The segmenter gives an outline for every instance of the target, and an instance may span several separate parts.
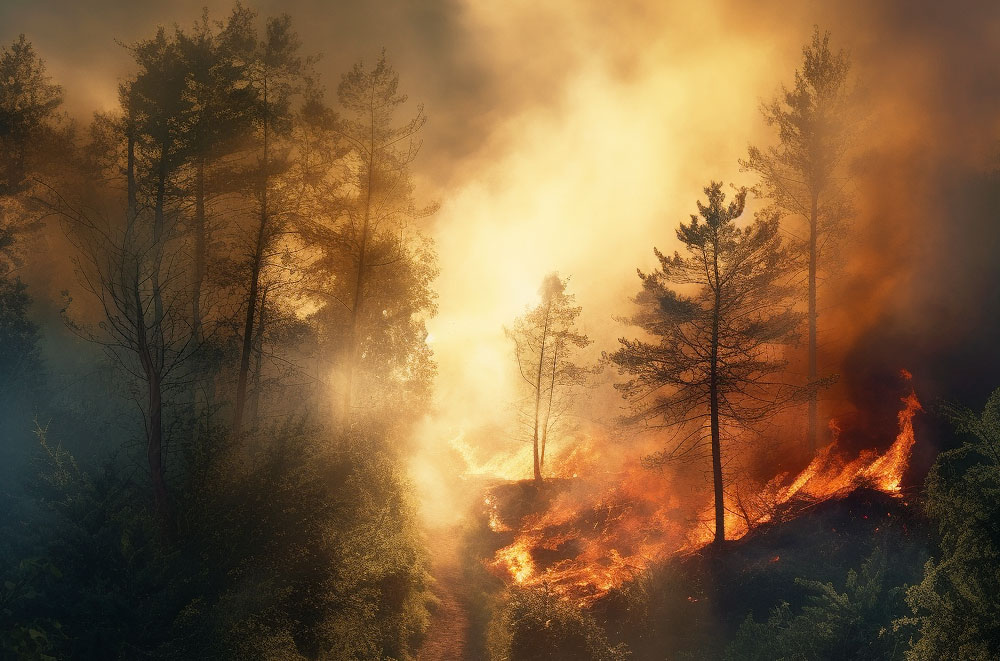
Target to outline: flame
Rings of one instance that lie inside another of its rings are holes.
[[[522,537],[516,543],[497,551],[496,562],[501,563],[509,572],[512,579],[519,584],[523,583],[535,573],[535,567],[531,557],[531,542],[536,540]]]
[[[915,414],[922,409],[914,392],[902,399],[904,407],[898,414],[899,432],[895,441],[885,453],[880,455],[873,451],[864,451],[854,461],[846,462],[843,457],[836,453],[837,445],[835,441],[821,450],[805,470],[786,488],[779,491],[777,498],[778,503],[786,502],[796,495],[803,494],[817,500],[822,500],[846,493],[862,485],[869,485],[888,493],[897,493],[900,489],[903,474],[907,468],[911,450],[915,440],[912,421]]]
[[[487,495],[484,499],[484,507],[486,511],[488,520],[488,525],[491,531],[496,533],[503,532],[507,532],[512,529],[505,524],[497,511],[495,500]]]
[[[547,488],[554,491],[544,511],[526,515],[518,521],[505,520],[497,487],[485,496],[484,509],[491,531],[513,536],[513,541],[499,549],[487,565],[505,579],[527,587],[547,586],[551,591],[586,606],[631,579],[655,561],[677,554],[695,551],[713,540],[713,508],[709,507],[695,522],[685,521],[677,493],[643,469],[626,470],[613,486],[595,490],[584,478],[549,480]],[[867,449],[851,460],[838,450],[839,426],[836,420],[829,421],[834,441],[819,451],[807,467],[794,477],[784,472],[756,488],[726,494],[726,539],[739,539],[760,524],[791,516],[809,504],[843,497],[859,487],[867,487],[898,496],[915,440],[913,418],[922,408],[914,391],[901,399],[903,406],[898,414],[899,432],[893,444],[883,453]],[[564,474],[581,472],[583,466],[599,466],[591,445],[579,452],[578,460]]]

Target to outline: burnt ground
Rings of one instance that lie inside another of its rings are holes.
[[[613,641],[627,643],[635,659],[692,658],[719,659],[726,643],[750,613],[760,622],[784,600],[796,610],[809,600],[810,590],[795,581],[800,578],[827,583],[842,589],[848,570],[856,570],[879,548],[888,556],[887,585],[903,586],[917,581],[929,548],[928,527],[912,494],[898,498],[870,488],[859,488],[844,497],[818,502],[794,501],[776,514],[776,521],[758,527],[743,538],[670,559],[652,567],[627,584],[600,599],[589,609]],[[527,482],[500,485],[491,489],[501,519],[516,526],[526,516],[544,510],[552,499],[572,485],[568,482],[555,482],[540,489]],[[470,534],[474,554],[465,562],[481,562],[512,540],[514,532],[490,532],[483,516]],[[494,584],[492,590],[484,581],[483,588],[495,595],[500,586]],[[483,631],[472,623],[473,639]],[[542,567],[550,558],[535,557]]]
[[[684,657],[696,650],[700,659],[721,658],[724,647],[748,615],[762,622],[775,607],[787,601],[794,612],[807,603],[812,591],[795,579],[824,582],[842,591],[848,571],[856,570],[876,551],[886,554],[887,566],[884,582],[886,586],[901,586],[918,581],[930,546],[927,523],[914,501],[861,487],[845,497],[799,507],[795,517],[760,526],[746,536],[717,548],[711,545],[686,556],[678,556],[650,569],[642,579],[609,594],[591,609],[613,640],[627,642],[635,659]]]

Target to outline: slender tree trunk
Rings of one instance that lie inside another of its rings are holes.
[[[725,540],[725,514],[719,414],[719,384],[718,365],[719,333],[721,306],[721,296],[718,263],[718,239],[713,245],[715,299],[713,313],[710,365],[710,428],[714,494],[715,528],[714,544],[721,545]]]
[[[168,147],[165,140],[161,143],[154,211],[153,240],[153,250],[152,293],[154,306],[153,333],[152,342],[147,344],[146,350],[153,367],[147,369],[146,374],[149,385],[149,406],[150,446],[147,450],[153,477],[154,494],[159,509],[166,514],[166,500],[165,471],[162,448],[162,391],[161,374],[163,367],[165,347],[164,330],[164,309],[160,275],[160,267],[162,263],[165,225],[165,192],[167,177],[167,161]],[[138,305],[138,282],[136,292]]]
[[[243,339],[238,377],[233,428],[234,433],[238,435],[242,432],[244,413],[246,402],[248,378],[251,356],[253,348],[254,330],[256,318],[256,306],[259,290],[260,275],[262,267],[264,245],[266,234],[267,214],[265,201],[262,206],[254,254],[251,262],[250,287],[248,294],[247,309],[244,325]]]
[[[810,384],[815,384],[818,375],[817,362],[817,247],[818,195],[814,193],[811,202],[808,268],[808,379]],[[808,439],[810,455],[815,455],[818,442],[818,392],[812,385],[808,405]]]
[[[149,468],[155,507],[162,516],[167,514],[167,496],[162,451],[162,387],[154,348],[150,346],[140,293],[138,273],[133,284],[134,303],[136,311],[135,323],[137,335],[137,348],[147,387],[148,417],[146,454]]]
[[[202,321],[201,298],[207,263],[207,233],[205,213],[205,156],[199,156],[196,166],[195,178],[194,251],[194,270],[191,286],[191,340],[197,348],[202,345]],[[197,444],[200,435],[199,412],[199,393],[204,382],[206,373],[203,366],[199,363],[190,387],[189,400],[187,407],[192,426],[193,438]],[[206,411],[210,410],[211,404],[206,401]]]
[[[133,303],[135,307],[135,323],[137,350],[147,387],[148,419],[146,452],[155,507],[162,517],[167,514],[167,493],[162,456],[162,392],[159,371],[148,341],[146,322],[141,301],[138,270],[139,266],[138,261],[135,266],[136,272],[132,285]],[[135,223],[138,214],[135,175],[135,142],[133,133],[130,126],[127,141],[127,205],[128,223]]]
[[[539,444],[539,434],[541,394],[541,385],[544,368],[544,359],[549,327],[551,308],[551,302],[547,303],[539,354],[539,359],[536,376],[535,389],[534,417],[533,432],[533,459],[534,479],[539,485],[542,481],[540,449]]]
[[[202,331],[202,321],[201,298],[207,263],[207,232],[205,212],[205,157],[199,157],[196,170],[195,189],[195,206],[194,229],[195,240],[194,269],[192,288],[192,334],[195,342],[200,344]]]
[[[130,222],[134,221],[138,213],[137,194],[135,176],[135,145],[134,128],[130,119],[127,128],[127,202],[128,208],[127,212],[129,216],[128,221]]]
[[[259,409],[261,394],[261,380],[263,348],[263,335],[265,331],[266,313],[266,300],[269,289],[265,286],[262,291],[259,313],[254,343],[255,361],[255,368],[253,374],[253,386],[250,401],[250,417],[252,428],[256,428],[259,421]]]
[[[156,191],[154,206],[153,241],[154,248],[153,253],[155,261],[152,277],[152,290],[154,306],[154,348],[154,356],[159,357],[164,345],[163,338],[163,327],[164,311],[160,278],[160,265],[162,261],[165,224],[165,195],[166,191],[168,146],[165,138],[160,146],[159,161],[157,171]]]
[[[233,429],[233,433],[238,436],[242,433],[242,429],[246,402],[248,376],[253,345],[253,334],[256,315],[256,304],[259,291],[259,283],[263,260],[265,243],[267,239],[268,214],[269,152],[269,133],[267,85],[265,77],[263,100],[264,104],[263,139],[263,153],[261,162],[260,189],[260,212],[259,223],[250,270],[250,284],[247,299],[247,308],[244,327],[240,362],[238,374]]]
[[[137,320],[140,330],[139,344],[140,356],[148,386],[147,462],[149,466],[155,506],[160,515],[166,516],[168,512],[166,483],[162,452],[162,386],[154,358],[150,353],[145,331],[144,320],[140,311]],[[136,302],[141,304],[136,289]]]
[[[558,338],[554,343],[551,367],[549,390],[545,416],[542,428],[540,459],[540,467],[544,469],[544,463],[547,438],[547,434],[549,430],[554,395],[557,365],[559,344]]]
[[[346,354],[346,370],[342,406],[342,418],[345,428],[350,422],[355,377],[358,364],[362,314],[364,305],[364,282],[367,265],[367,246],[370,232],[373,174],[376,159],[374,101],[374,89],[372,89],[370,135],[368,158],[366,195],[355,285],[354,298],[351,313],[351,329]]]
[[[714,542],[719,545],[725,541],[725,516],[720,434],[719,411],[719,394],[717,380],[717,345],[713,344],[713,354],[711,372],[710,405],[711,444],[714,492],[715,532]]]
[[[342,406],[342,416],[345,426],[350,422],[354,385],[358,362],[360,358],[360,341],[361,323],[364,300],[364,277],[367,266],[366,261],[367,246],[369,230],[369,215],[370,199],[366,204],[359,254],[353,305],[352,304],[351,324],[345,362],[346,370]]]

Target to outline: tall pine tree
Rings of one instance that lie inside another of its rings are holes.
[[[782,88],[776,99],[761,108],[767,124],[777,130],[778,143],[765,149],[750,146],[747,158],[740,161],[742,169],[757,173],[760,178],[758,192],[769,198],[775,211],[785,217],[805,219],[805,235],[794,244],[794,252],[801,260],[807,271],[808,368],[809,395],[808,406],[808,443],[810,452],[815,452],[818,440],[818,391],[821,385],[818,363],[818,288],[822,264],[832,255],[850,212],[850,204],[845,192],[844,159],[850,145],[851,131],[850,115],[852,95],[848,83],[850,60],[846,52],[830,50],[830,33],[822,33],[816,28],[810,45],[803,48],[803,65],[796,73],[793,89]]]
[[[676,233],[685,253],[668,256],[655,249],[661,267],[650,273],[638,272],[643,286],[635,301],[640,310],[630,321],[644,330],[654,341],[619,339],[621,347],[609,357],[630,380],[617,385],[633,408],[631,421],[657,420],[678,430],[674,442],[652,458],[655,463],[710,453],[714,488],[715,542],[725,540],[725,511],[722,436],[767,417],[791,391],[771,378],[786,365],[778,347],[792,339],[800,317],[788,306],[786,281],[788,257],[780,239],[778,221],[772,217],[758,219],[743,228],[736,225],[744,210],[746,190],[741,188],[727,205],[721,183],[714,182],[704,189],[708,203],[698,203],[699,215],[692,215],[690,223],[681,223]]]

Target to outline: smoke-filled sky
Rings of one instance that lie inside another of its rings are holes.
[[[997,200],[977,174],[995,167],[1000,123],[1000,12],[996,3],[880,2],[576,2],[430,0],[373,2],[285,0],[251,3],[264,16],[288,11],[307,51],[324,54],[318,66],[329,90],[357,59],[374,60],[383,45],[412,101],[423,103],[430,118],[416,169],[419,196],[443,204],[426,228],[440,252],[439,313],[429,326],[439,368],[436,412],[425,428],[426,446],[436,448],[458,433],[506,423],[515,396],[512,354],[501,328],[535,299],[542,277],[553,270],[570,277],[596,355],[629,331],[613,318],[629,312],[628,298],[638,286],[634,268],[652,266],[652,246],[672,250],[676,224],[693,211],[703,186],[713,179],[750,184],[736,164],[750,142],[768,141],[758,105],[791,79],[815,23],[833,32],[834,46],[850,49],[868,114],[863,140],[868,156],[857,170],[855,230],[843,273],[827,285],[821,313],[830,321],[823,339],[828,370],[846,370],[835,395],[859,409],[886,375],[906,366],[932,397],[981,397],[1000,380],[996,355],[998,255]],[[118,79],[129,73],[129,57],[118,44],[151,35],[157,24],[193,24],[205,3],[198,0],[163,2],[9,0],[0,5],[0,41],[26,32],[66,91],[67,111],[84,121],[93,110],[113,108]],[[227,2],[209,2],[210,15],[222,20],[232,6]],[[891,412],[899,404],[889,395],[883,408]],[[434,479],[434,458],[423,463]]]

